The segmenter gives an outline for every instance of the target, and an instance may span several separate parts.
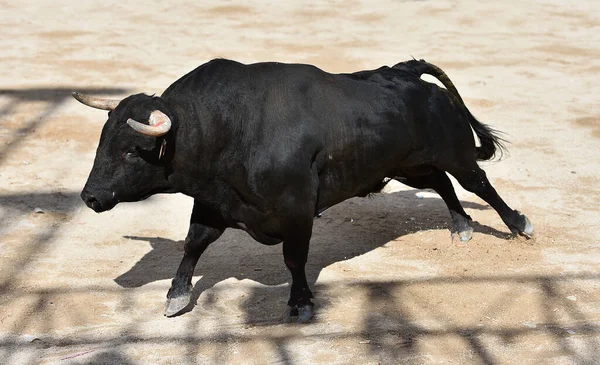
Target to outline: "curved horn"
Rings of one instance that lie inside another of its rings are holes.
[[[99,98],[94,97],[79,93],[76,91],[71,94],[74,98],[83,104],[97,109],[106,110],[110,110],[108,111],[114,110],[117,106],[121,100],[115,100]]]
[[[158,110],[154,110],[150,115],[149,120],[149,125],[144,124],[130,118],[126,121],[133,129],[143,134],[156,137],[164,135],[170,130],[172,124],[170,119],[167,115],[162,112]]]

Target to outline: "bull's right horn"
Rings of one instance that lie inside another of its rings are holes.
[[[90,96],[74,91],[72,94],[73,97],[80,102],[85,105],[98,109],[111,111],[115,109],[120,102],[120,100],[114,100],[94,97]]]
[[[170,130],[172,123],[170,119],[167,115],[162,112],[158,110],[154,110],[150,115],[149,120],[149,125],[144,124],[137,121],[131,118],[127,119],[127,124],[131,126],[135,130],[143,134],[156,137],[164,135]]]

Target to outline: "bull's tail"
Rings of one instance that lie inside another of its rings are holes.
[[[457,89],[442,69],[423,60],[418,60],[414,59],[409,61],[398,64],[392,67],[416,74],[419,78],[423,74],[428,74],[438,79],[445,87],[459,102],[467,113],[469,118],[469,122],[480,141],[481,146],[476,148],[476,160],[490,160],[499,153],[500,157],[507,151],[504,145],[507,141],[499,136],[500,132],[483,123],[479,122],[470,112],[466,106]]]

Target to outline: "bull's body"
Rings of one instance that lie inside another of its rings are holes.
[[[394,66],[348,74],[330,74],[310,65],[267,63],[245,65],[227,60],[213,60],[184,76],[169,87],[160,98],[138,95],[124,99],[112,113],[104,129],[94,167],[82,195],[87,204],[97,211],[109,210],[120,201],[136,201],[158,192],[181,192],[194,198],[194,208],[186,244],[186,252],[170,291],[167,315],[177,314],[188,304],[192,273],[200,255],[227,227],[243,229],[259,242],[266,244],[284,243],[285,262],[294,277],[289,304],[293,315],[299,308],[301,322],[312,316],[311,294],[304,274],[313,217],[326,208],[352,197],[379,191],[386,177],[397,177],[410,186],[435,189],[448,204],[453,222],[452,230],[465,240],[470,238],[469,216],[464,212],[444,171],[453,174],[461,184],[490,203],[513,232],[530,235],[534,232],[526,218],[508,207],[495,192],[475,160],[491,158],[499,143],[492,130],[475,120],[466,108],[453,85],[438,68],[422,61],[411,61]],[[147,120],[152,110],[161,110],[173,123],[168,133],[154,138],[139,134],[125,124],[126,119]],[[423,72],[439,77],[450,91],[419,79]],[[476,147],[471,127],[481,139],[481,147]]]

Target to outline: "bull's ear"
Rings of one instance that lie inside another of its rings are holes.
[[[144,124],[134,120],[135,119],[129,118],[126,123],[131,126],[135,130],[143,134],[151,136],[158,137],[166,134],[170,130],[172,123],[170,119],[167,115],[162,112],[158,110],[154,110],[150,115],[149,120],[149,124]]]

